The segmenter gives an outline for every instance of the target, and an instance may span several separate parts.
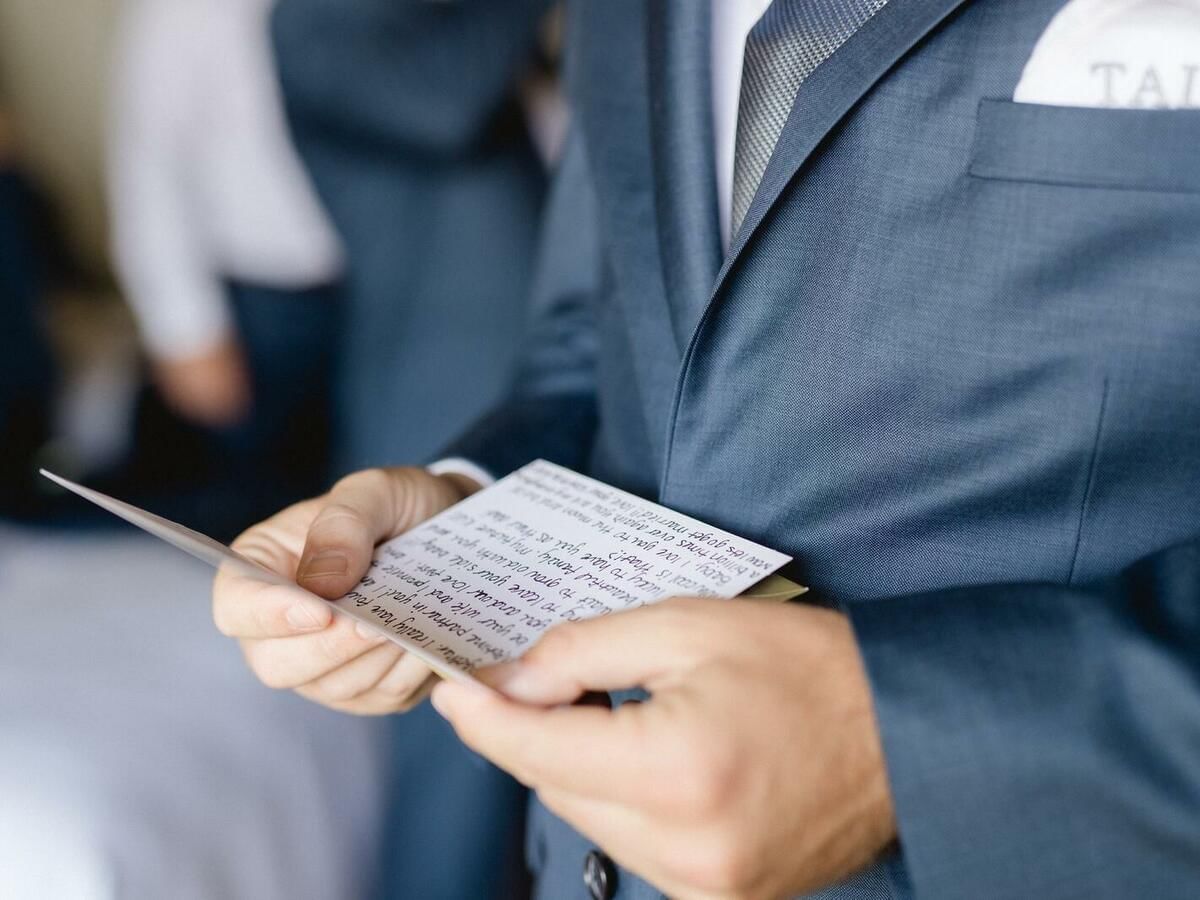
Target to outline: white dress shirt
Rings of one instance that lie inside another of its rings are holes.
[[[745,43],[749,32],[770,5],[771,0],[712,0],[711,7],[711,72],[716,174],[720,230],[723,250],[727,250],[729,245],[737,121]]]
[[[115,255],[118,271],[150,352],[174,358],[200,352],[216,343],[231,327],[224,283],[228,278],[287,290],[311,287],[334,280],[342,265],[341,247],[289,139],[266,28],[272,0],[128,0],[118,48],[109,154]]]

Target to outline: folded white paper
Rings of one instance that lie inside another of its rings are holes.
[[[673,595],[734,597],[777,571],[791,558],[552,463],[537,460],[379,548],[370,570],[357,589],[335,603],[340,610],[369,615],[378,628],[438,659],[444,666],[466,671],[519,656],[551,625],[635,608]]]
[[[537,460],[376,549],[375,559],[357,588],[333,604],[342,613],[376,628],[445,677],[464,681],[475,668],[518,657],[552,625],[628,610],[676,595],[734,597],[759,584],[751,596],[780,600],[802,594],[804,589],[779,577],[766,582],[790,557],[551,463]],[[217,568],[230,567],[240,575],[301,591],[300,587],[208,537],[136,507],[43,471],[47,478]]]

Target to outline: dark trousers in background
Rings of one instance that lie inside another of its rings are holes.
[[[33,472],[36,455],[49,435],[49,412],[54,374],[52,359],[41,320],[44,308],[45,255],[40,240],[36,199],[29,184],[16,171],[0,169],[0,515],[30,516],[38,502]]]
[[[152,387],[144,388],[138,401],[132,455],[108,475],[92,480],[99,488],[226,541],[251,524],[300,499],[319,493],[327,487],[331,439],[331,382],[341,317],[335,286],[300,290],[285,290],[234,283],[228,286],[235,319],[251,372],[254,400],[251,414],[242,424],[222,429],[201,428],[188,423],[169,410]]]

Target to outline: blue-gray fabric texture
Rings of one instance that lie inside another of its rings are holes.
[[[1196,190],[1200,110],[1081,110],[1012,104],[1022,67],[1063,0],[892,0],[805,81],[743,226],[725,260],[719,257],[707,105],[707,4],[608,0],[574,5],[568,35],[576,132],[553,195],[550,221],[572,223],[570,242],[589,241],[590,254],[558,252],[550,235],[539,280],[537,336],[563,336],[594,353],[569,359],[535,342],[519,392],[454,447],[501,473],[538,454],[587,461],[589,473],[795,556],[795,575],[850,613],[871,679],[898,819],[900,845],[872,869],[825,893],[833,897],[1191,897],[1200,889],[1200,198]],[[579,873],[591,843],[541,808],[532,810],[528,851],[541,898],[586,897]],[[617,897],[656,898],[654,889],[622,870]],[[530,430],[556,407],[581,411],[559,431]]]
[[[436,3],[401,0],[281,0],[273,15],[272,34],[289,121],[299,150],[347,250],[347,274],[339,302],[343,317],[339,349],[337,469],[342,472],[372,465],[422,462],[508,390],[523,329],[545,176],[514,106],[514,82],[532,59],[538,22],[549,0],[464,0]],[[445,721],[426,706],[395,720],[393,803],[385,828],[379,896],[450,900],[515,897],[523,890],[522,839],[526,793],[515,781],[463,747]]]
[[[737,118],[731,211],[731,234],[736,234],[753,198],[778,138],[786,124],[800,84],[810,74],[884,4],[887,0],[774,0],[750,31],[745,42]]]
[[[524,328],[531,267],[546,179],[515,102],[515,83],[534,58],[538,22],[550,0],[458,0],[438,3],[385,0],[281,0],[271,23],[278,68],[293,137],[346,249],[347,265],[343,288],[336,463],[338,474],[373,465],[422,462],[507,392]],[[387,415],[386,404],[402,396],[403,414]]]

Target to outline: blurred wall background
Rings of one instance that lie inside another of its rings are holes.
[[[82,263],[99,275],[108,272],[103,179],[103,150],[108,58],[119,0],[0,0],[0,99],[6,100],[15,118],[23,156],[27,164],[52,197],[60,213],[67,238]]]

